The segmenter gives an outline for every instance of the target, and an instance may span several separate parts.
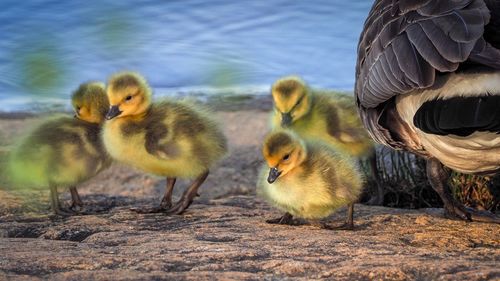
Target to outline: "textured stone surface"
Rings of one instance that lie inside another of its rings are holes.
[[[357,205],[355,216],[356,227],[354,231],[330,231],[307,225],[295,226],[268,225],[264,220],[281,215],[253,196],[232,196],[227,198],[209,200],[203,204],[195,204],[182,216],[166,216],[162,214],[137,214],[126,207],[116,207],[97,215],[76,216],[63,219],[46,216],[18,215],[3,215],[0,224],[0,276],[8,278],[30,279],[34,277],[53,280],[70,279],[196,279],[200,280],[216,278],[244,279],[279,278],[333,278],[338,280],[369,279],[405,280],[412,279],[426,280],[439,278],[443,280],[480,280],[500,278],[500,226],[447,220],[442,218],[440,209],[417,211]],[[342,209],[329,220],[343,219]]]
[[[168,217],[163,214],[136,214],[128,209],[132,207],[158,204],[165,185],[165,179],[145,174],[123,166],[116,165],[78,188],[88,209],[98,214],[61,218],[49,216],[47,190],[25,191],[0,190],[0,279],[40,280],[124,280],[151,279],[196,280],[231,279],[251,280],[270,279],[399,280],[500,280],[500,226],[496,225],[453,221],[442,218],[442,209],[409,210],[356,205],[355,217],[356,231],[335,231],[318,229],[312,226],[280,226],[266,224],[264,220],[282,215],[254,197],[257,167],[261,164],[260,144],[266,131],[267,114],[259,110],[217,112],[229,138],[230,154],[214,169],[200,191],[201,195],[184,215]],[[0,119],[0,144],[4,147],[13,141],[31,119]],[[175,195],[179,195],[188,182],[180,180]],[[329,220],[344,219],[342,210]],[[60,197],[67,201],[70,195],[65,190]]]

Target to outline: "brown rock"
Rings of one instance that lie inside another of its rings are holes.
[[[99,213],[62,219],[49,215],[47,190],[32,191],[27,193],[0,190],[0,280],[252,280],[273,279],[386,280],[500,280],[500,226],[496,225],[455,221],[444,219],[442,209],[422,210],[408,210],[355,205],[355,231],[329,231],[305,225],[297,226],[268,225],[264,220],[282,215],[254,196],[257,170],[261,162],[260,143],[267,130],[267,114],[259,110],[217,112],[228,136],[230,154],[213,170],[200,191],[201,197],[182,216],[167,216],[163,214],[139,214],[128,210],[132,207],[158,204],[164,189],[165,179],[145,174],[121,165],[116,165],[78,188],[89,210]],[[0,136],[0,146],[11,142],[30,119],[0,120],[0,130],[10,137]],[[175,195],[179,196],[187,182],[179,180]],[[345,219],[342,210],[329,219],[334,220]],[[66,191],[61,197],[67,201],[70,195]]]
[[[325,278],[339,280],[426,280],[439,278],[445,280],[481,280],[498,278],[500,273],[497,262],[500,258],[499,225],[452,221],[439,217],[430,217],[433,223],[422,225],[414,222],[425,214],[415,211],[357,205],[355,217],[356,227],[354,231],[330,231],[306,225],[298,226],[268,225],[264,220],[281,214],[252,196],[234,196],[210,201],[205,204],[195,203],[183,216],[166,216],[162,214],[137,214],[124,207],[116,207],[100,214],[65,218],[35,218],[35,222],[28,214],[0,218],[0,251],[1,255],[0,268],[4,278],[29,279],[34,277],[53,280],[82,279],[108,280],[153,279],[235,279],[292,278],[307,279]],[[344,216],[340,211],[329,220],[339,220]]]
[[[422,216],[418,216],[415,220],[415,223],[421,225],[426,225],[430,223],[430,221],[428,217],[423,215]]]

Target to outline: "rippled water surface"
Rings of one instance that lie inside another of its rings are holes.
[[[89,80],[104,80],[113,72],[124,69],[139,71],[146,76],[158,95],[192,95],[205,96],[221,92],[237,94],[266,94],[270,84],[278,77],[290,74],[300,74],[314,87],[348,90],[353,89],[357,39],[372,1],[329,0],[299,1],[288,0],[220,1],[193,0],[175,1],[56,1],[9,1],[2,1],[0,16],[0,111],[12,111],[68,104],[67,99],[73,89],[81,82]]]

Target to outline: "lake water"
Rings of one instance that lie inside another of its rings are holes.
[[[299,74],[313,87],[352,91],[354,83],[354,70],[358,37],[372,1],[330,0],[303,1],[283,0],[232,1],[228,0],[209,1],[205,0],[156,1],[49,1],[34,0],[17,1],[3,0],[0,15],[0,111],[43,110],[50,108],[67,108],[69,94],[79,83],[90,80],[105,81],[111,73],[121,70],[135,70],[145,75],[158,96],[172,96],[193,95],[203,98],[213,94],[248,95],[267,95],[271,83],[282,75]]]

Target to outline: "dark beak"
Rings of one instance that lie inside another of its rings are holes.
[[[268,183],[272,184],[272,183],[276,181],[276,180],[281,174],[281,173],[276,167],[270,169],[269,175],[267,179]]]
[[[285,128],[291,125],[293,119],[292,118],[291,114],[289,113],[282,113],[282,117],[281,126]]]
[[[109,120],[113,119],[114,118],[122,113],[122,111],[120,111],[118,106],[114,105],[113,106],[112,105],[106,115],[106,119]]]

